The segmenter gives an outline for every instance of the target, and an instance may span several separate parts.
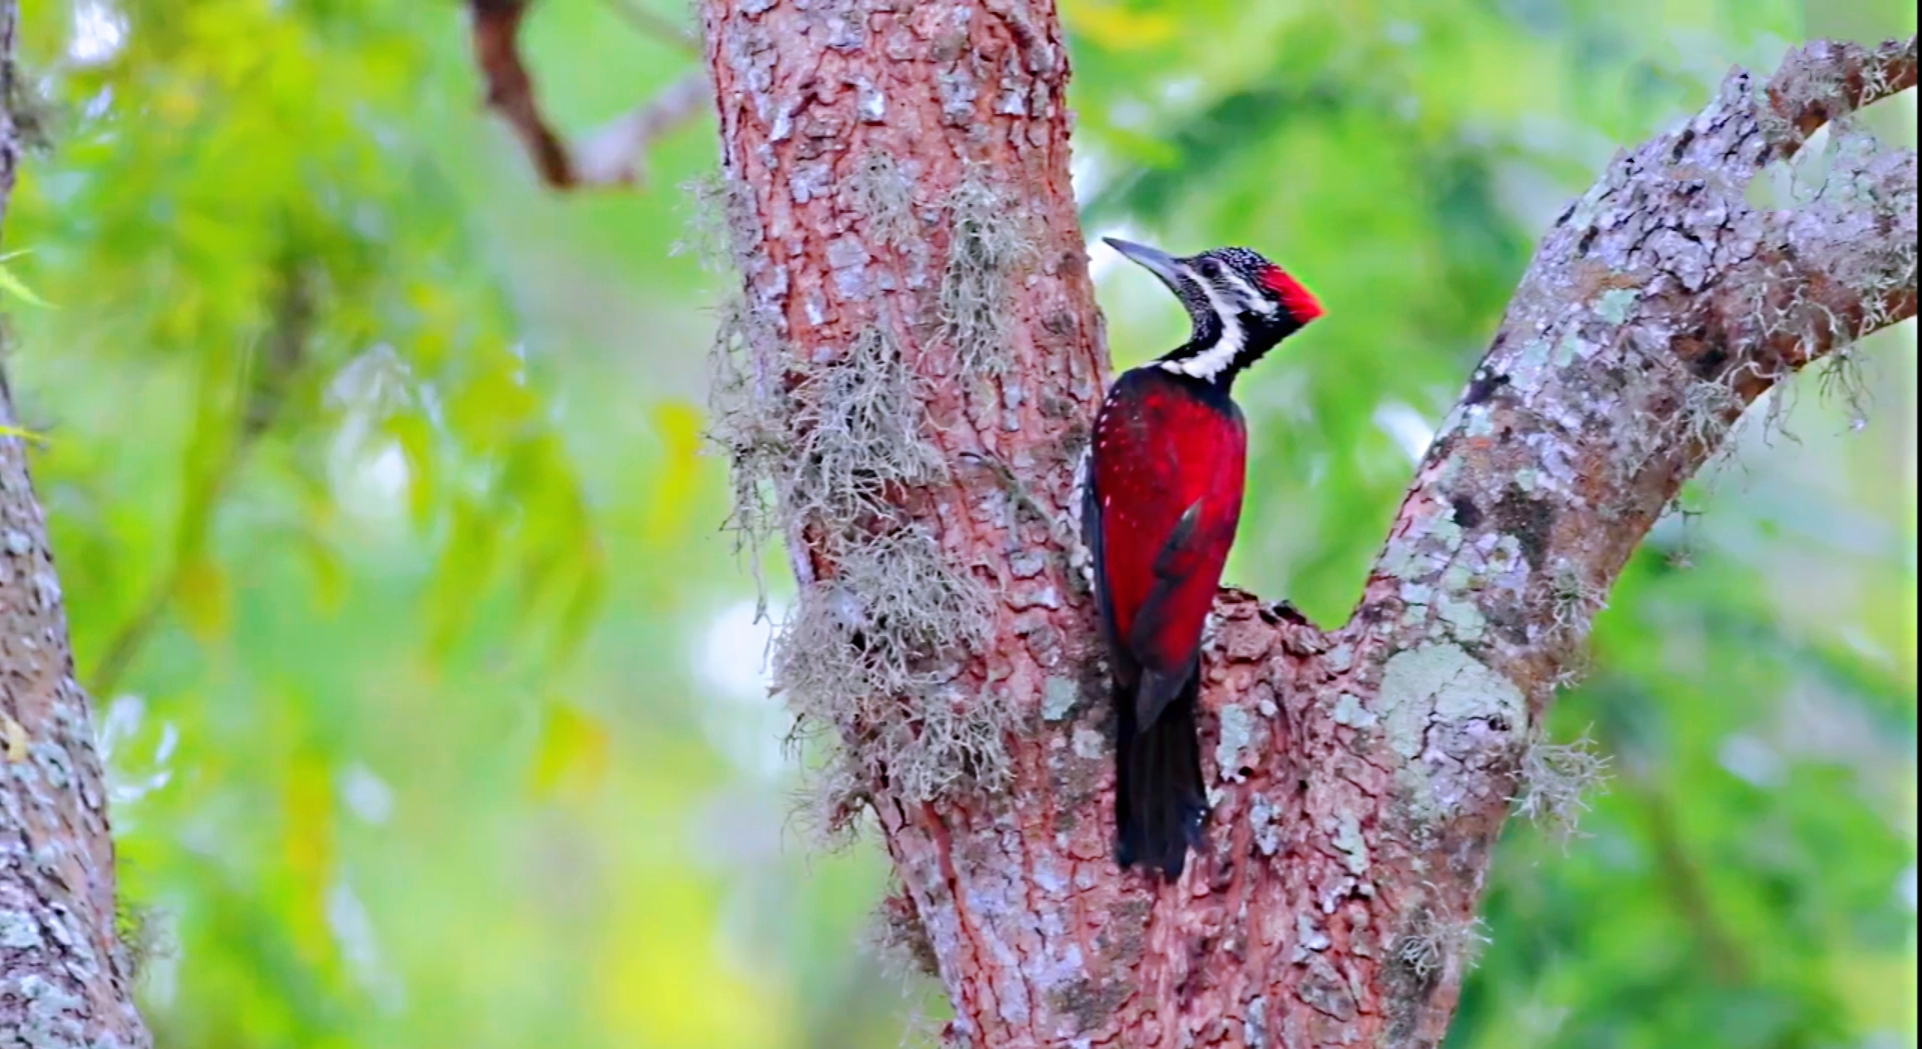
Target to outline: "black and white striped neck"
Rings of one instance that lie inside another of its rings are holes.
[[[1191,377],[1227,389],[1236,377],[1300,327],[1287,318],[1241,313],[1211,313],[1196,316],[1194,330],[1188,342],[1158,359],[1157,364],[1166,371]]]

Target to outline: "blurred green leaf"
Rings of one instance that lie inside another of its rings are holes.
[[[35,306],[51,308],[51,304],[32,291],[10,268],[4,265],[5,260],[25,253],[17,251],[0,255],[0,289]]]

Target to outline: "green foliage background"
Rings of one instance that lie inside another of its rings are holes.
[[[11,383],[27,426],[48,435],[33,464],[52,522],[81,675],[97,693],[133,931],[149,948],[142,997],[163,1047],[635,1046],[664,1049],[891,1047],[930,989],[896,986],[854,945],[886,874],[872,843],[824,856],[789,822],[782,714],[754,689],[763,635],[747,621],[754,588],[722,537],[724,470],[698,440],[714,279],[672,248],[686,228],[681,183],[712,167],[713,126],[698,122],[657,145],[642,193],[549,197],[480,103],[461,4],[356,0],[55,0],[26,4],[23,66],[50,149],[30,159],[5,227],[8,267],[55,308],[9,300]],[[1861,346],[1866,411],[1806,380],[1784,401],[1786,433],[1746,428],[1739,456],[1696,487],[1636,559],[1596,627],[1594,673],[1555,712],[1556,736],[1593,735],[1615,775],[1571,843],[1515,825],[1494,872],[1484,952],[1451,1047],[1892,1047],[1916,1044],[1916,469],[1914,324]],[[1256,435],[1249,515],[1230,575],[1335,622],[1353,601],[1425,433],[1459,391],[1545,223],[1614,153],[1691,111],[1733,61],[1768,70],[1788,44],[1817,34],[1872,38],[1914,32],[1914,10],[1895,0],[1283,0],[1062,0],[1077,67],[1079,185],[1090,234],[1122,231],[1181,250],[1239,241],[1281,258],[1322,296],[1330,315],[1241,385]],[[685,49],[636,29],[623,4],[684,16],[666,0],[544,0],[528,23],[529,54],[550,110],[576,131],[614,117],[694,67]],[[1178,313],[1146,277],[1098,259],[1118,364],[1150,357],[1179,335]],[[1913,92],[1867,118],[1890,141],[1914,144]]]

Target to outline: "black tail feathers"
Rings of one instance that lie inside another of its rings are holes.
[[[1181,876],[1188,848],[1201,846],[1201,830],[1207,811],[1195,717],[1199,675],[1192,675],[1178,696],[1145,728],[1135,726],[1135,696],[1116,695],[1120,723],[1117,744],[1116,818],[1118,830],[1117,862],[1124,868],[1139,865],[1160,870],[1170,881]]]

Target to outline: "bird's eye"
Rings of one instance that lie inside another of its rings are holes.
[[[1218,263],[1212,259],[1202,259],[1199,268],[1202,275],[1211,279],[1216,278],[1220,275],[1220,268]]]

